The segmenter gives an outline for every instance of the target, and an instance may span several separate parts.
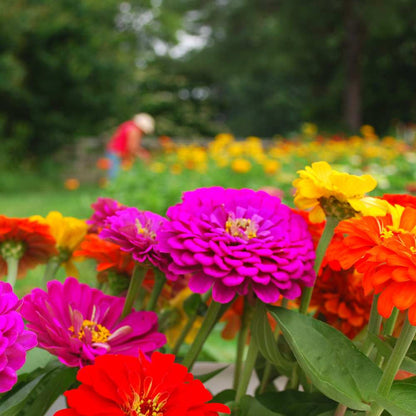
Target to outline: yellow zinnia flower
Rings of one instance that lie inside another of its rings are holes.
[[[231,163],[231,167],[234,172],[241,173],[247,173],[251,168],[251,162],[245,159],[239,158],[240,159],[236,159]]]
[[[386,214],[387,208],[386,201],[364,195],[374,189],[377,183],[375,179],[370,175],[357,176],[333,170],[327,162],[322,161],[313,163],[311,167],[307,166],[304,170],[297,171],[300,177],[293,182],[296,191],[294,201],[296,206],[301,209],[311,209],[310,218],[311,222],[320,222],[325,220],[325,215],[337,217],[340,220],[352,217],[358,213],[377,216]]]
[[[55,238],[59,255],[59,259],[62,265],[64,265],[67,274],[76,277],[78,276],[78,272],[72,261],[72,253],[76,250],[83,240],[87,232],[88,226],[85,221],[72,217],[65,217],[59,212],[55,211],[51,211],[45,218],[38,215],[32,216],[31,219],[49,225],[51,235]]]

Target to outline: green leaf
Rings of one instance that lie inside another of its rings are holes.
[[[266,408],[255,398],[251,396],[246,395],[241,399],[240,404],[240,409],[239,416],[251,416],[255,415],[262,416],[286,416],[279,413],[275,412]]]
[[[237,391],[232,389],[228,389],[220,392],[213,397],[212,402],[217,402],[225,404],[231,402],[235,400],[236,392]]]
[[[0,402],[0,414],[3,416],[21,416],[21,410],[24,406],[27,400],[30,393],[42,380],[43,376],[41,375],[29,381],[15,391],[14,390],[14,394],[6,396],[7,397],[2,396]]]
[[[378,403],[394,416],[416,416],[416,376],[408,379],[394,382],[390,391],[387,397],[379,395],[375,396]]]
[[[212,371],[208,373],[200,375],[194,375],[194,378],[198,379],[202,382],[204,383],[217,375],[227,368],[229,367],[227,366],[225,366],[218,369]]]
[[[273,315],[278,322],[286,340],[290,346],[299,364],[315,386],[323,393],[330,398],[345,405],[354,410],[370,410],[368,403],[374,400],[374,394],[381,376],[381,370],[367,357],[358,350],[352,342],[339,331],[323,322],[287,309],[275,307],[269,307]]]
[[[286,390],[286,391],[266,393],[257,397],[257,400],[269,410],[291,416],[317,416],[323,412],[331,410],[332,411],[331,415],[332,415],[337,405],[337,403],[318,392],[308,393],[292,390]]]
[[[0,415],[5,416],[22,416],[43,415],[56,399],[60,395],[74,382],[77,368],[69,368],[60,363],[57,359],[49,363],[43,368],[39,368],[32,372],[20,375],[18,379],[18,383],[14,386],[13,390],[2,396],[0,402]]]
[[[60,396],[74,384],[78,368],[68,367],[61,364],[60,366],[46,374],[42,379],[41,383],[32,391],[28,400],[22,410],[21,416],[44,415],[46,412],[56,400]]]
[[[266,308],[263,304],[259,304],[255,309],[252,321],[251,328],[253,342],[255,342],[261,354],[277,368],[279,372],[286,375],[290,375],[295,363],[292,363],[283,357],[279,350],[277,343],[268,321]]]

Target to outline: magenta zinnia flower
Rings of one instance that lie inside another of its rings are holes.
[[[118,202],[118,201],[111,198],[98,197],[96,202],[90,205],[95,211],[87,222],[87,224],[91,224],[93,231],[97,232],[106,226],[106,219],[111,216],[115,214],[119,210],[126,207]]]
[[[36,346],[37,342],[35,334],[30,331],[24,329],[24,323],[22,317],[16,310],[19,304],[19,298],[13,293],[11,284],[0,282],[0,393],[8,391],[12,388],[17,381],[16,371],[22,367],[26,359],[26,351]]]
[[[57,356],[61,362],[71,367],[80,367],[93,363],[96,357],[107,353],[129,355],[137,357],[140,349],[144,354],[149,354],[166,343],[166,336],[157,332],[157,315],[153,312],[132,312],[123,319],[120,318],[124,303],[124,298],[110,296],[79,282],[75,278],[69,277],[63,284],[57,280],[48,282],[48,290],[35,289],[29,294],[25,296],[22,308],[22,315],[28,322],[28,328],[32,330],[37,334],[40,347]]]
[[[192,274],[189,285],[194,292],[203,293],[212,288],[213,299],[223,304],[231,301],[236,294],[245,295],[252,291],[260,299],[267,303],[274,303],[281,295],[292,300],[300,295],[302,286],[312,286],[315,278],[313,267],[315,256],[312,239],[307,229],[307,224],[299,215],[294,213],[277,198],[261,191],[226,189],[219,187],[198,189],[184,194],[182,202],[168,209],[167,216],[172,220],[164,226],[159,238],[161,249],[171,254],[173,261],[168,267],[172,274]]]
[[[163,216],[147,211],[140,211],[136,208],[126,208],[121,210],[106,220],[107,228],[103,229],[100,234],[101,238],[107,239],[119,245],[122,250],[129,252],[136,261],[142,263],[149,262],[154,266],[163,271],[167,271],[167,265],[170,259],[170,255],[160,252],[158,241],[158,235],[162,227],[167,221]]]

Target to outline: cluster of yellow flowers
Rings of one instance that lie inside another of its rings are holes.
[[[412,143],[390,136],[378,137],[373,127],[368,125],[361,126],[360,136],[324,136],[319,134],[317,126],[311,123],[305,123],[302,127],[300,135],[289,139],[277,137],[271,140],[262,140],[257,137],[251,136],[239,141],[232,134],[226,133],[219,134],[205,146],[193,144],[187,145],[175,145],[174,141],[169,141],[169,146],[163,143],[163,153],[161,158],[155,158],[150,166],[150,170],[156,173],[167,172],[177,174],[191,170],[202,173],[206,173],[212,169],[219,169],[227,168],[238,174],[246,174],[253,171],[271,176],[279,175],[279,181],[289,183],[294,179],[294,171],[299,167],[317,160],[325,160],[342,170],[346,167],[354,172],[366,170],[378,180],[381,189],[389,187],[388,176],[395,173],[397,169],[397,155],[403,155],[405,161],[410,163],[416,159],[416,149]]]

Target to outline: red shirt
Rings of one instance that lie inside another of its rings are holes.
[[[123,158],[129,155],[127,144],[128,140],[128,136],[130,132],[138,130],[140,133],[140,130],[133,121],[130,120],[123,123],[119,126],[107,145],[107,150],[118,155]]]

